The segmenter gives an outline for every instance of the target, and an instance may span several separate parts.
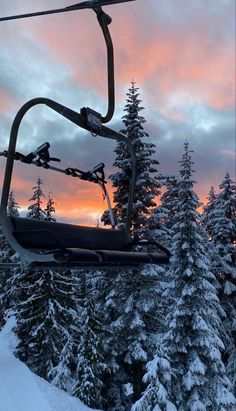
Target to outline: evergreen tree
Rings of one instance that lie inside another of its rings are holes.
[[[103,355],[104,332],[102,323],[98,315],[95,302],[86,284],[86,294],[84,294],[82,315],[80,319],[81,333],[81,337],[77,349],[77,366],[75,375],[76,381],[72,391],[73,395],[79,397],[81,401],[91,407],[103,407],[103,398],[102,394],[103,384],[103,376],[107,369]]]
[[[17,354],[21,360],[27,364],[35,373],[63,389],[70,390],[73,381],[73,370],[75,366],[75,344],[78,337],[77,316],[77,305],[75,300],[77,280],[72,275],[70,271],[61,273],[54,271],[28,270],[22,274],[21,283],[21,297],[18,309],[16,332],[21,342],[17,345]]]
[[[0,286],[0,318],[3,318],[7,310],[11,308],[15,309],[18,299],[18,288],[19,270],[11,266],[0,269],[0,279],[1,277]],[[19,257],[11,247],[7,241],[4,235],[1,226],[0,228],[0,262],[6,264],[11,264],[19,261]],[[19,206],[15,199],[14,193],[12,191],[9,196],[7,215],[15,217],[19,217]]]
[[[130,269],[125,272],[119,271],[113,274],[109,292],[107,292],[104,309],[109,321],[108,321],[111,334],[107,343],[110,347],[111,377],[107,384],[107,394],[109,398],[109,405],[114,404],[108,410],[130,410],[131,405],[140,397],[145,385],[142,380],[145,370],[146,363],[152,358],[155,342],[154,336],[160,331],[160,326],[163,322],[163,313],[160,307],[161,283],[163,276],[164,268],[150,267],[148,266],[142,270],[138,269]]]
[[[9,195],[7,211],[7,214],[12,217],[20,217],[19,211],[20,207],[18,203],[16,202],[14,193],[12,190]]]
[[[32,219],[39,220],[45,220],[46,214],[43,208],[42,207],[42,198],[45,197],[45,196],[42,189],[43,181],[42,181],[39,176],[37,179],[36,186],[33,187],[34,192],[32,197],[28,200],[33,202],[28,208],[28,210],[27,217]]]
[[[47,204],[45,210],[44,210],[46,214],[45,220],[50,221],[56,221],[55,217],[52,215],[55,214],[55,206],[56,204],[51,196],[51,192],[50,191],[48,198]]]
[[[143,379],[145,383],[148,383],[148,385],[144,392],[142,396],[133,406],[131,410],[132,411],[177,411],[175,406],[168,398],[168,387],[170,383],[171,379],[171,373],[170,364],[163,351],[163,347],[160,346],[154,359],[147,364],[147,373],[145,374]]]
[[[149,276],[149,269],[142,273],[136,269],[125,272],[115,272],[110,289],[107,288],[105,307],[106,313],[110,319],[113,338],[110,336],[110,342],[113,348],[113,356],[111,361],[112,377],[109,382],[108,396],[113,404],[109,409],[121,411],[130,407],[132,402],[139,398],[143,387],[142,379],[151,348],[147,335],[154,322],[150,320],[157,307],[157,290],[156,285],[160,274],[157,269],[154,276],[152,269]],[[155,198],[159,193],[160,185],[156,177],[156,168],[158,161],[152,158],[155,152],[154,144],[143,141],[150,136],[144,130],[145,119],[141,114],[142,108],[138,90],[133,81],[127,93],[126,105],[124,109],[125,114],[122,118],[124,127],[121,131],[133,144],[137,158],[136,181],[132,214],[131,219],[131,226],[132,234],[136,237],[146,236],[146,231],[148,230],[151,211],[156,205]],[[132,167],[129,151],[125,144],[119,142],[115,151],[116,155],[114,165],[120,170],[111,176],[112,184],[115,189],[114,198],[115,206],[113,210],[118,227],[122,229],[125,225]],[[101,220],[106,224],[110,224],[109,216],[106,211]],[[145,283],[144,290],[141,289]],[[149,303],[146,302],[149,296]],[[116,339],[119,334],[119,341]]]
[[[229,173],[227,173],[223,181],[220,185],[220,191],[214,202],[212,209],[208,214],[208,229],[211,241],[212,241],[215,247],[215,264],[223,289],[223,294],[236,296],[236,277],[235,266],[236,268],[235,255],[236,229],[236,187],[229,175]]]
[[[184,146],[184,154],[180,163],[180,178],[178,193],[178,209],[174,216],[172,256],[170,266],[169,275],[172,279],[168,289],[163,295],[170,295],[174,302],[167,317],[167,325],[168,331],[165,337],[165,344],[168,349],[171,367],[174,374],[171,397],[176,404],[179,411],[220,411],[233,410],[235,405],[235,399],[229,389],[229,381],[226,376],[225,368],[221,356],[224,346],[220,338],[221,318],[224,314],[217,297],[215,288],[212,284],[214,277],[210,270],[210,265],[205,246],[205,236],[202,231],[199,214],[196,209],[200,205],[197,196],[193,190],[192,167],[191,153],[187,141]]]
[[[0,261],[3,263],[9,263],[18,260],[18,259],[15,252],[10,246],[5,237],[2,230],[2,228],[0,225]],[[15,198],[14,193],[15,192],[11,191],[9,197],[7,211],[8,216],[19,217],[19,211],[18,211],[20,207],[16,201]],[[8,276],[9,274],[9,270],[7,270]]]
[[[172,243],[172,234],[173,218],[175,214],[176,202],[178,187],[178,180],[177,176],[174,175],[170,176],[161,176],[162,186],[165,190],[161,197],[160,196],[161,204],[152,210],[151,216],[149,220],[149,235],[150,239],[162,244],[169,249]]]
[[[236,367],[236,277],[236,255],[235,251],[236,235],[236,186],[227,172],[225,177],[220,185],[220,193],[215,197],[211,207],[207,214],[207,227],[210,239],[210,244],[212,251],[211,259],[213,271],[217,278],[219,285],[219,296],[222,306],[226,313],[226,317],[223,323],[223,328],[222,328],[224,343],[227,348],[224,359],[227,367],[228,375],[234,386],[234,393],[236,397],[235,371]]]
[[[71,393],[72,392],[72,388],[75,382],[75,378],[74,376],[75,372],[76,354],[76,347],[75,349],[76,339],[71,332],[67,332],[68,327],[66,327],[64,331],[65,331],[66,338],[63,346],[59,355],[58,361],[56,365],[49,371],[47,377],[51,384],[59,388]]]
[[[202,220],[204,225],[206,229],[208,234],[208,238],[209,238],[211,242],[212,238],[212,231],[213,227],[211,227],[211,214],[214,210],[215,208],[215,204],[217,197],[213,185],[210,190],[209,195],[207,198],[208,202],[207,203],[203,208],[203,216]]]
[[[231,339],[229,347],[227,347],[227,354],[228,354],[226,362],[226,367],[227,375],[232,385],[232,391],[235,397],[236,397],[236,353],[235,334],[235,324],[233,330],[234,338]]]
[[[9,299],[8,292],[9,294],[8,283],[8,278],[10,277],[11,273],[10,269],[5,268],[1,268],[0,271],[0,280],[1,278],[0,285],[0,324],[6,312],[6,311],[9,307]],[[11,250],[2,231],[1,225],[0,227],[0,263],[9,263],[11,260]],[[0,327],[1,329],[1,324]]]
[[[128,379],[127,374],[124,369],[119,350],[120,335],[115,324],[120,312],[120,304],[122,304],[119,295],[122,274],[118,268],[113,268],[108,270],[103,270],[95,277],[93,277],[93,283],[90,288],[93,288],[93,295],[96,302],[97,310],[103,313],[103,319],[105,330],[105,334],[103,344],[103,351],[106,364],[108,368],[108,372],[105,372],[103,378],[103,392],[104,404],[103,409],[110,411],[125,411],[126,396],[125,389],[125,385]]]
[[[144,139],[149,137],[148,133],[144,131],[145,118],[139,113],[144,109],[141,105],[141,101],[139,97],[138,89],[132,80],[131,86],[128,91],[127,95],[126,104],[124,110],[126,113],[122,118],[124,126],[121,132],[133,143],[137,158],[136,181],[132,217],[132,232],[141,237],[148,225],[148,218],[150,214],[150,209],[156,205],[154,198],[159,194],[159,183],[155,177],[157,161],[151,157],[155,154],[154,144],[144,142]],[[125,143],[119,142],[115,150],[116,158],[114,165],[120,170],[111,176],[112,184],[115,189],[114,196],[114,200],[115,206],[113,210],[118,225],[121,229],[125,225],[131,174],[132,168],[129,151]],[[107,212],[101,217],[105,225],[110,223]]]

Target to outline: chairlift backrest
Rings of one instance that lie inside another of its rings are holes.
[[[112,250],[123,251],[128,250],[129,244],[132,242],[130,236],[124,231],[91,227],[79,226],[70,224],[36,220],[32,219],[11,217],[13,228],[13,234],[21,246],[28,249],[54,250],[61,248],[78,248],[94,250],[102,249],[107,250]]]

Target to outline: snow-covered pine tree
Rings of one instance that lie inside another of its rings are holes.
[[[230,177],[228,172],[220,185],[220,191],[214,201],[213,207],[208,214],[208,227],[210,239],[215,245],[215,261],[216,271],[218,268],[218,275],[221,279],[224,295],[236,295],[236,267],[235,254],[236,232],[236,188],[235,184]]]
[[[132,218],[132,232],[138,236],[142,236],[148,225],[148,218],[150,214],[150,210],[156,205],[154,198],[159,194],[159,183],[156,177],[156,167],[159,162],[152,157],[155,153],[154,144],[145,142],[144,139],[149,137],[148,133],[144,131],[145,118],[139,113],[144,109],[141,105],[141,101],[139,98],[139,92],[133,80],[127,94],[126,104],[124,110],[126,113],[122,118],[124,127],[121,131],[133,144],[135,149],[137,160],[137,176],[135,190]],[[114,164],[119,170],[115,174],[111,175],[112,185],[115,189],[114,196],[114,200],[115,206],[113,210],[117,223],[120,228],[125,225],[131,172],[132,169],[129,151],[125,143],[119,142],[115,150],[116,156]],[[105,224],[110,224],[108,214],[104,213],[102,220]]]
[[[3,262],[10,262],[12,257],[14,260],[15,251],[11,248],[4,235],[1,226],[0,227],[0,253],[1,251],[0,257],[0,261]],[[8,202],[7,213],[10,216],[19,217],[19,211],[18,211],[20,207],[16,201],[15,198],[14,193],[15,192],[11,191]]]
[[[172,279],[167,290],[164,294],[172,297],[174,302],[167,317],[167,323],[168,331],[164,339],[170,359],[171,369],[174,374],[172,385],[171,397],[179,411],[232,411],[235,406],[235,399],[229,388],[229,383],[221,356],[224,346],[220,338],[221,317],[224,313],[217,297],[215,288],[212,284],[214,277],[210,270],[210,262],[206,253],[205,239],[197,210],[199,203],[197,196],[193,189],[194,182],[192,178],[193,173],[191,155],[187,141],[184,145],[184,153],[180,165],[180,178],[178,193],[178,210],[174,216],[172,256],[170,266],[169,275]]]
[[[73,376],[73,370],[75,366],[75,347],[78,336],[78,326],[77,305],[75,297],[76,293],[77,281],[72,275],[70,271],[61,273],[54,271],[28,270],[22,275],[21,284],[21,297],[18,309],[16,332],[20,340],[16,351],[19,358],[27,364],[35,373],[48,380],[59,387],[69,391],[74,383]]]
[[[162,244],[170,251],[173,239],[173,232],[172,228],[174,223],[173,220],[174,216],[177,211],[178,203],[178,189],[179,177],[175,175],[161,175],[162,187],[164,191],[160,199],[162,203],[152,211],[151,217],[149,220],[149,225],[148,238]],[[165,318],[171,304],[173,302],[171,296],[167,296],[164,298],[159,298],[158,303],[158,311],[160,319],[158,326],[158,332],[163,333],[165,329]],[[156,284],[161,296],[164,291],[168,283],[168,277],[165,272]]]
[[[162,188],[164,188],[164,192],[160,198],[161,202],[159,206],[153,209],[149,221],[149,238],[154,240],[169,248],[172,242],[172,235],[173,217],[176,211],[175,211],[178,186],[178,177],[174,175],[168,176],[160,176],[162,183]]]
[[[66,337],[59,356],[57,364],[48,372],[47,378],[51,383],[53,385],[70,393],[72,392],[72,389],[75,382],[75,376],[74,378],[76,363],[76,348],[78,337],[74,333],[75,329],[73,329],[73,324],[69,324],[69,328],[68,326],[64,328],[64,334]],[[78,329],[76,333],[78,335]],[[76,323],[74,321],[74,326]]]
[[[107,383],[107,394],[109,398],[110,405],[113,404],[108,410],[130,410],[132,403],[139,399],[145,386],[142,381],[145,371],[146,363],[153,357],[153,353],[155,346],[155,340],[154,335],[160,331],[160,325],[163,321],[163,312],[159,310],[161,289],[160,282],[163,277],[163,268],[153,267],[148,266],[142,270],[136,269],[131,269],[121,272],[113,273],[110,282],[109,290],[106,295],[104,310],[109,320],[109,328],[111,332],[110,340],[107,345],[110,345],[111,378]]]
[[[45,196],[42,189],[43,182],[40,177],[38,177],[36,182],[36,186],[33,187],[34,193],[33,191],[33,196],[28,200],[33,202],[28,208],[28,210],[27,217],[32,219],[41,220],[45,220],[46,214],[43,208],[42,207],[42,198],[45,197]]]
[[[156,289],[153,284],[157,285],[159,273],[148,276],[148,271],[143,275],[137,270],[129,270],[123,273],[119,271],[114,274],[110,290],[107,290],[105,309],[107,314],[110,309],[111,328],[113,335],[112,343],[113,351],[113,367],[114,373],[109,381],[110,385],[108,392],[111,402],[115,399],[112,410],[120,410],[127,409],[135,399],[139,398],[143,386],[142,378],[150,349],[146,332],[150,326],[150,320],[156,311]],[[143,109],[139,95],[138,89],[133,81],[126,96],[125,114],[122,119],[125,128],[120,131],[127,136],[134,146],[137,158],[137,177],[135,189],[131,227],[132,233],[138,237],[142,237],[148,228],[148,221],[152,210],[156,205],[154,198],[159,194],[160,185],[156,177],[156,168],[158,161],[152,158],[155,152],[154,144],[143,141],[150,136],[144,130],[145,119],[140,113]],[[116,155],[114,166],[118,167],[119,171],[111,176],[112,184],[115,189],[114,198],[115,207],[113,211],[119,228],[123,228],[125,224],[132,166],[129,151],[126,145],[119,142],[115,151]],[[108,214],[104,213],[102,220],[105,224],[109,224]],[[126,396],[123,387],[133,387]],[[147,304],[147,294],[150,298]],[[142,292],[142,288],[144,283],[146,284]]]
[[[103,378],[103,390],[102,390],[104,401],[103,409],[110,411],[125,411],[124,402],[125,393],[124,392],[124,386],[127,381],[127,375],[120,361],[119,351],[118,347],[120,339],[116,326],[113,329],[113,324],[119,316],[120,306],[119,292],[122,274],[119,269],[115,268],[110,269],[104,269],[91,278],[90,286],[89,288],[93,290],[92,294],[96,304],[97,311],[102,313],[102,317],[104,325],[104,330],[103,353],[108,371],[105,372]]]
[[[223,323],[223,327],[224,343],[227,349],[224,359],[227,367],[228,375],[234,386],[234,394],[236,397],[236,381],[235,377],[236,363],[236,247],[236,187],[230,176],[227,172],[225,177],[220,185],[220,193],[215,197],[211,207],[207,214],[207,227],[209,235],[212,252],[212,265],[213,271],[220,285],[219,292],[220,301],[226,314],[226,318]]]
[[[77,347],[77,365],[75,375],[76,382],[72,390],[73,395],[79,397],[82,402],[93,408],[103,408],[104,400],[102,395],[103,383],[103,376],[108,370],[103,355],[104,334],[103,325],[99,317],[93,297],[93,294],[86,283],[86,273],[84,273],[85,287],[85,292],[83,300],[83,308],[80,320],[81,334],[79,343]]]
[[[8,288],[9,283],[8,281],[11,276],[11,270],[6,268],[1,268],[0,271],[0,321],[3,319],[7,309],[10,307],[9,294],[9,286]],[[7,263],[11,262],[10,256],[11,258],[12,251],[3,233],[1,226],[0,227],[0,262],[3,263]]]
[[[212,228],[210,224],[211,217],[210,219],[210,217],[213,210],[214,212],[215,204],[215,203],[217,196],[215,192],[215,190],[213,186],[212,185],[207,198],[208,201],[207,204],[203,207],[203,211],[202,220],[206,230],[207,230],[209,240],[211,241],[212,239]]]
[[[15,201],[15,196],[13,191],[11,191],[9,195],[7,211],[7,214],[12,217],[20,217],[19,211],[20,207],[16,200]]]
[[[3,317],[5,312],[11,308],[15,310],[18,299],[18,282],[21,270],[14,268],[7,268],[0,269],[0,279],[1,277],[0,286],[0,317]],[[6,239],[0,226],[0,262],[10,264],[19,261],[19,257],[16,255],[15,251],[11,248]],[[19,217],[19,206],[15,199],[14,192],[12,191],[9,196],[7,214],[14,217]]]
[[[56,203],[55,202],[51,196],[51,192],[49,192],[47,204],[45,209],[44,210],[46,214],[45,219],[45,220],[50,221],[56,221],[56,219],[53,215],[55,214],[55,207]]]
[[[164,346],[159,346],[156,351],[154,359],[147,364],[147,371],[143,378],[144,382],[148,384],[140,399],[132,406],[131,411],[171,411],[177,411],[175,405],[169,400],[168,396],[168,392],[171,379],[171,373],[170,364],[167,358],[166,359],[167,355],[164,351]]]

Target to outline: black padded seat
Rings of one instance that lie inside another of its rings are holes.
[[[24,218],[17,218],[11,217],[13,228],[13,234],[16,238],[19,244],[26,249],[49,255],[49,259],[41,264],[43,267],[54,265],[58,267],[75,266],[137,266],[141,264],[169,264],[169,257],[163,253],[138,252],[129,251],[131,246],[130,236],[124,231],[104,229],[93,227],[86,227],[54,222],[42,221]],[[37,265],[37,257],[35,261],[32,265]]]
[[[106,250],[114,250],[123,251],[127,250],[130,242],[130,236],[125,232],[117,230],[105,229],[94,227],[87,227],[55,222],[42,221],[24,218],[19,218],[11,217],[11,219],[14,229],[13,233],[20,245],[28,249],[53,250],[63,248],[74,248],[90,250],[94,250],[102,248]]]

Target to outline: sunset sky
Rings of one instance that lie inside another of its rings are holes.
[[[159,172],[172,174],[178,170],[178,164],[183,152],[183,144],[187,139],[193,152],[196,185],[195,190],[204,203],[212,185],[217,189],[227,171],[235,179],[235,0],[137,0],[133,2],[104,7],[104,11],[111,15],[113,20],[110,26],[115,52],[116,90],[116,113],[109,127],[119,130],[122,126],[121,120],[127,91],[131,80],[135,80],[140,90],[140,98],[145,109],[142,113],[147,121],[145,129],[156,146],[156,157],[160,163]],[[18,109],[29,99],[40,96],[53,99],[77,111],[84,106],[89,106],[105,115],[107,105],[106,72],[106,52],[103,38],[95,14],[91,9],[67,13],[0,23],[0,151],[7,149],[11,123]],[[107,177],[113,170],[115,143],[101,139],[97,139],[45,108],[36,107],[27,114],[20,130],[17,150],[26,154],[47,140],[51,145],[51,155],[63,159],[61,166],[65,168],[69,166],[88,170],[100,162],[105,162]],[[43,179],[45,196],[51,191],[56,202],[57,220],[94,224],[106,206],[97,187],[62,175],[26,165],[16,164],[12,188],[23,211],[27,207],[38,175]],[[73,4],[73,0],[0,0],[0,16],[62,7]],[[1,181],[6,160],[0,157]]]

